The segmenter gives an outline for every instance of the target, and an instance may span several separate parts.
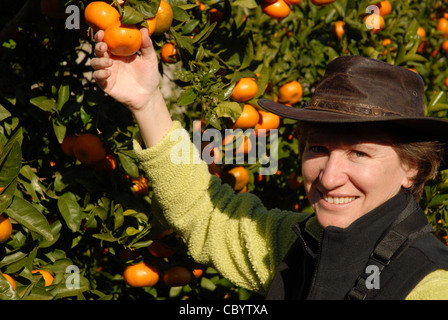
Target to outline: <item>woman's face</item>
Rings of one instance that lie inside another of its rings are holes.
[[[343,133],[337,132],[311,130],[307,139],[302,159],[302,173],[308,198],[322,227],[333,226],[345,228],[357,219],[383,203],[397,194],[401,187],[407,188],[412,186],[412,178],[415,174],[415,170],[407,168],[401,161],[393,147],[381,142],[381,132],[377,135],[360,132]],[[359,138],[363,136],[371,136],[376,137],[371,139]]]

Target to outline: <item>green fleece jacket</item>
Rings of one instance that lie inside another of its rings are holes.
[[[262,294],[266,293],[277,267],[297,237],[291,229],[292,224],[306,219],[311,214],[277,210],[266,210],[260,199],[251,193],[235,193],[229,185],[223,184],[219,178],[209,173],[207,164],[200,160],[200,154],[191,142],[189,133],[181,127],[180,122],[174,120],[172,129],[156,146],[146,149],[139,140],[134,140],[134,149],[138,158],[148,175],[157,201],[167,222],[181,237],[186,244],[193,258],[198,262],[212,267],[236,285]],[[407,299],[448,299],[448,270],[437,270],[424,278],[407,297]],[[179,157],[178,150],[189,150],[190,157],[184,158],[185,163],[175,164]],[[319,229],[316,219],[311,219],[308,228],[311,235]],[[175,129],[177,134],[171,135]],[[174,142],[171,137],[176,137]]]

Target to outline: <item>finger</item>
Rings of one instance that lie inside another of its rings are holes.
[[[104,32],[103,30],[99,30],[95,35],[95,41],[98,42],[102,42],[104,38]]]
[[[96,70],[103,69],[105,69],[111,67],[113,63],[113,60],[109,58],[93,58],[90,63],[92,68]]]
[[[111,74],[110,70],[106,69],[100,69],[102,70],[97,70],[94,72],[93,73],[93,78],[101,87],[101,83],[105,82],[109,78]]]
[[[142,41],[141,48],[142,56],[148,56],[154,53],[154,50],[152,41],[150,38],[147,28],[141,28],[140,30],[142,34]]]
[[[107,56],[107,44],[103,42],[99,42],[95,44],[95,48],[94,50],[95,56],[99,57],[103,57]]]

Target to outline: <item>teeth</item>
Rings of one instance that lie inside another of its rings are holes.
[[[345,204],[355,200],[355,197],[334,197],[326,196],[324,195],[323,197],[327,202],[337,204]]]

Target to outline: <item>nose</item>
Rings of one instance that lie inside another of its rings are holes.
[[[346,170],[346,165],[343,154],[336,151],[329,152],[326,163],[324,162],[319,175],[319,180],[321,185],[327,190],[332,190],[344,185],[348,180],[348,176]]]

